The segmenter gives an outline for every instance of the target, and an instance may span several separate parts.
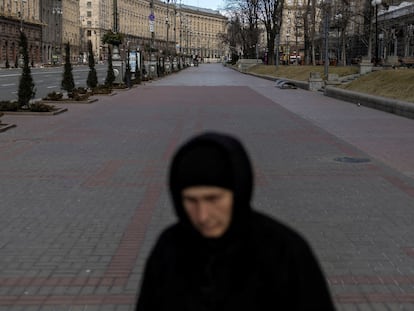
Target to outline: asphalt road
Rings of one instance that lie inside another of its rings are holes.
[[[57,116],[3,116],[2,122],[18,124],[16,128],[0,134],[0,311],[59,310],[133,310],[145,261],[160,231],[175,220],[166,183],[169,162],[176,147],[194,134],[207,130],[225,131],[241,138],[249,152],[254,165],[256,185],[253,206],[293,227],[309,241],[325,273],[338,310],[414,310],[414,131],[414,122],[410,119],[328,98],[322,94],[301,90],[280,90],[272,82],[242,74],[217,64],[204,64],[112,96],[101,96],[97,102],[90,104],[65,104],[69,111]]]
[[[36,89],[36,98],[42,98],[52,91],[61,91],[61,84],[63,73],[63,65],[62,67],[32,68],[31,70]],[[17,94],[20,76],[21,76],[21,69],[0,69],[0,100],[8,100],[17,99]],[[89,71],[89,66],[73,66],[73,74],[76,87],[82,86],[86,86],[87,75]],[[99,83],[103,83],[105,79],[106,75],[107,66],[102,64],[97,64],[96,67]]]

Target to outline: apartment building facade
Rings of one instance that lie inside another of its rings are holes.
[[[218,58],[224,55],[224,48],[218,35],[226,31],[227,18],[217,11],[182,5],[177,0],[167,1],[153,0],[154,6],[150,8],[151,0],[19,0],[0,0],[0,67],[5,67],[7,63],[10,67],[14,66],[19,54],[19,34],[21,26],[29,40],[29,56],[33,65],[48,64],[61,64],[64,60],[64,43],[70,43],[72,62],[86,62],[88,53],[87,48],[88,39],[92,42],[94,56],[96,60],[105,60],[107,56],[107,45],[102,43],[102,38],[107,31],[114,30],[116,24],[116,30],[125,35],[120,51],[124,53],[128,49],[137,49],[148,52],[151,47],[163,54],[197,55],[204,57]],[[149,19],[152,10],[154,18],[153,25],[150,30]],[[115,10],[117,14],[116,23],[114,17]],[[152,29],[154,33],[154,40],[152,40]]]
[[[303,16],[307,2],[304,0],[286,0],[282,16],[282,22],[280,34],[278,39],[279,51],[279,55],[283,63],[300,63],[304,58],[304,41]]]
[[[152,49],[157,50],[160,54],[169,55],[175,54],[196,55],[203,57],[219,58],[224,55],[224,48],[218,35],[226,31],[227,18],[222,15],[217,11],[182,5],[176,1],[165,2],[154,0],[152,9],[150,0],[117,0],[117,20],[114,19],[114,4],[113,0],[98,1],[94,0],[80,0],[81,24],[81,54],[85,62],[87,53],[86,48],[88,39],[92,42],[95,59],[102,60],[107,59],[107,45],[103,44],[102,38],[106,32],[110,30],[119,32],[125,35],[120,49],[124,54],[126,50],[140,50],[147,53]],[[153,32],[153,40],[151,29]]]
[[[19,44],[20,30],[22,29],[28,38],[28,42],[29,56],[33,63],[37,63],[41,62],[41,49],[42,27],[42,22],[40,16],[40,0],[1,0],[0,5],[0,67],[12,67],[17,65],[19,56]]]
[[[79,1],[75,0],[41,0],[42,38],[42,64],[61,64],[64,59],[64,44],[69,43],[71,47],[71,55],[72,61],[76,61],[79,55],[80,34],[79,19]]]

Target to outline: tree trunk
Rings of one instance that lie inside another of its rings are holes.
[[[269,66],[270,65],[275,65],[275,42],[276,34],[275,32],[271,32],[269,35],[268,50],[268,57],[267,57]]]

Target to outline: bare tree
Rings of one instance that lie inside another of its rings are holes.
[[[347,33],[346,31],[351,20],[352,12],[350,8],[350,4],[349,0],[337,0],[333,7],[334,16],[333,14],[331,29],[337,29],[336,41],[337,59],[338,63],[342,62],[344,66],[347,64],[346,53],[346,49]]]
[[[244,37],[244,33],[243,28],[241,24],[239,15],[235,13],[235,16],[230,19],[227,26],[227,31],[218,35],[222,43],[228,46],[230,50],[231,56],[231,60],[233,64],[238,60],[240,56],[239,53],[243,45]]]
[[[303,8],[301,16],[303,20],[304,36],[304,42],[305,62],[308,66],[311,62],[314,66],[316,62],[315,59],[315,41],[316,29],[317,21],[316,23],[317,1],[315,0],[307,0],[307,2]]]
[[[244,58],[252,58],[257,57],[256,53],[257,49],[256,48],[259,41],[260,30],[258,26],[259,25],[258,12],[258,0],[227,0],[227,10],[234,15],[233,21],[238,21],[240,27],[239,32],[239,36],[241,47],[241,53]]]
[[[263,24],[266,30],[266,34],[268,53],[268,64],[273,65],[275,64],[275,41],[276,37],[280,34],[280,30],[282,23],[284,0],[252,0],[252,2],[258,2],[259,4],[260,13],[259,17]]]

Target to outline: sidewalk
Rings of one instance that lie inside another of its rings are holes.
[[[69,105],[66,113],[51,117],[3,116],[2,122],[18,124],[16,128],[0,134],[0,310],[24,311],[77,310],[133,310],[144,263],[160,231],[174,219],[166,184],[169,161],[177,146],[195,133],[205,130],[222,130],[241,137],[250,153],[255,165],[256,185],[254,207],[287,223],[303,234],[313,247],[327,276],[338,310],[414,310],[414,232],[411,227],[414,222],[414,124],[412,120],[344,102],[303,90],[282,90],[275,88],[272,82],[240,74],[215,64],[203,64],[111,97],[100,97],[99,101],[88,105]],[[368,159],[365,163],[340,162],[345,158]]]

